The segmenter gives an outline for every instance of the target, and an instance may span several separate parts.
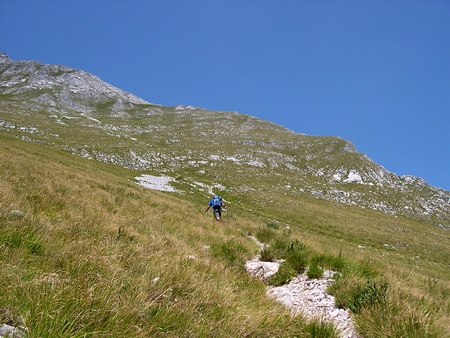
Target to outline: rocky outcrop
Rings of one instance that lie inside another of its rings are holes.
[[[0,338],[6,337],[11,338],[24,338],[28,336],[28,329],[22,325],[24,325],[24,320],[22,316],[17,316],[12,313],[9,309],[4,308],[0,308]]]
[[[12,95],[26,102],[36,109],[47,109],[60,112],[90,113],[106,107],[113,113],[123,113],[137,105],[149,105],[150,103],[105,82],[90,73],[60,65],[53,65],[43,64],[36,61],[13,61],[4,53],[0,53],[0,94]]]
[[[6,53],[2,52],[0,52],[0,63],[12,62],[10,61],[12,61]]]

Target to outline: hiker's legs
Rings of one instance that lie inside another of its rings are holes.
[[[217,208],[213,208],[213,212],[214,216],[217,220],[220,220],[221,218],[221,208],[219,207],[215,207]]]

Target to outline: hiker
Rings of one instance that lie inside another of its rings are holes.
[[[219,221],[221,220],[222,207],[224,209],[226,209],[221,197],[217,195],[214,195],[212,199],[210,201],[206,209],[205,208],[205,213],[207,213],[212,206],[214,216],[218,222]]]

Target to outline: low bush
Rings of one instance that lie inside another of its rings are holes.
[[[229,265],[238,266],[243,266],[245,261],[246,255],[250,254],[243,245],[237,241],[233,240],[229,240],[225,242],[218,244],[212,244],[211,248],[213,256],[220,259]]]
[[[308,265],[308,252],[307,252],[304,244],[298,240],[294,240],[288,247],[284,257],[287,263],[291,265],[294,270],[298,273],[303,273]]]
[[[336,256],[329,254],[320,254],[316,255],[311,258],[311,261],[313,265],[318,265],[325,269],[329,269],[338,272],[342,272],[345,268],[349,264],[345,258],[344,258],[342,253],[338,253],[340,254]]]
[[[267,246],[263,248],[260,253],[260,260],[262,261],[269,262],[273,262],[277,260],[277,258],[276,254],[272,248]]]
[[[349,309],[354,313],[359,314],[363,309],[377,304],[384,304],[388,288],[387,282],[380,280],[364,280],[361,278],[351,278],[343,276],[345,277],[338,278],[337,282],[330,287],[328,291],[335,297],[337,307],[340,307]]]
[[[308,268],[306,275],[307,273],[308,278],[313,279],[318,279],[322,277],[323,275],[323,270],[318,264],[315,263],[311,265],[310,264],[309,269]]]
[[[279,271],[268,280],[268,285],[274,286],[278,286],[286,284],[290,282],[297,274],[297,273],[288,262],[284,262],[280,264]]]

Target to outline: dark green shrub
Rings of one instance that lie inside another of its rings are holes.
[[[307,274],[308,278],[314,279],[318,279],[322,277],[323,275],[323,269],[316,263],[312,263],[314,264],[310,265],[308,270],[306,274]]]
[[[286,260],[292,267],[297,273],[303,273],[305,270],[307,266],[308,262],[308,256],[306,252],[302,251],[294,251],[292,252],[291,252],[287,255]]]
[[[279,259],[286,259],[290,252],[299,251],[303,250],[305,248],[304,244],[297,240],[292,240],[286,237],[278,237],[273,240],[273,241],[271,245],[270,245],[274,251]]]
[[[358,313],[362,307],[370,306],[376,303],[384,303],[386,296],[388,286],[386,282],[383,281],[378,283],[368,280],[366,285],[362,287],[358,286],[352,296],[351,301],[349,305],[349,309],[355,313]]]
[[[278,272],[274,275],[268,280],[268,284],[272,286],[278,286],[286,284],[290,282],[297,274],[296,272],[289,263],[285,262],[283,262],[280,266]]]
[[[346,281],[343,279],[337,281],[330,290],[331,294],[334,294],[337,306],[350,309],[353,313],[359,314],[363,308],[367,308],[376,304],[384,304],[386,297],[388,286],[387,282],[381,281],[376,282],[368,279],[365,284],[359,283],[353,279]]]
[[[268,247],[265,247],[261,252],[261,261],[276,261],[277,259],[281,259],[285,260],[283,270],[289,265],[290,270],[289,274],[298,274],[303,272],[306,268],[308,260],[308,254],[305,249],[305,245],[301,242],[297,240],[292,241],[284,238],[276,238],[272,244]]]
[[[266,225],[267,227],[272,229],[277,230],[279,229],[279,226],[277,224],[270,222],[269,221]]]
[[[282,254],[286,253],[289,248],[290,244],[291,246],[291,242],[288,238],[280,237],[276,237],[271,245],[271,246],[281,254]]]
[[[308,254],[303,243],[297,240],[293,240],[287,248],[285,255],[285,259],[292,267],[297,273],[302,273],[306,269],[308,261]]]
[[[273,262],[277,260],[276,254],[272,248],[267,246],[265,247],[264,247],[260,254],[261,257],[260,258],[261,261],[269,262]]]

